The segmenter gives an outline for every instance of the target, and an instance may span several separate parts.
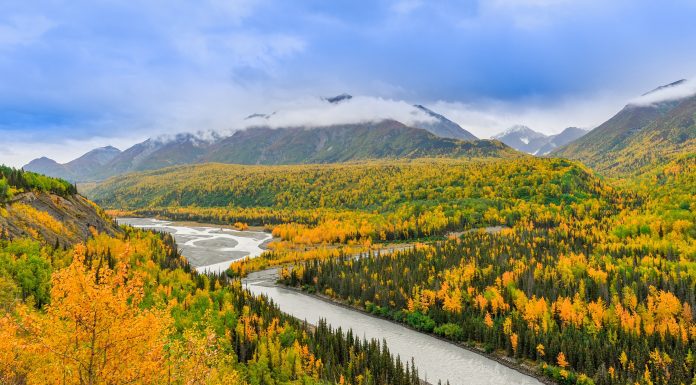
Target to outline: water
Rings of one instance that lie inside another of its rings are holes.
[[[259,255],[264,251],[262,245],[272,238],[271,234],[263,232],[251,231],[239,231],[212,225],[201,225],[166,221],[148,218],[117,218],[118,224],[126,224],[134,227],[151,229],[171,233],[174,237],[181,252],[198,271],[203,273],[208,272],[221,273],[225,271],[233,261],[246,257],[253,258]]]
[[[313,324],[317,323],[321,317],[334,327],[352,328],[355,334],[370,339],[386,340],[388,347],[393,354],[399,355],[405,363],[413,358],[421,378],[435,385],[440,379],[444,385],[448,379],[451,385],[465,384],[470,385],[541,385],[539,381],[478,354],[469,351],[442,340],[420,333],[386,320],[373,317],[366,314],[327,302],[294,290],[279,287],[274,284],[276,277],[275,271],[268,271],[253,273],[245,280],[245,287],[255,294],[264,294],[270,298],[285,312]]]
[[[334,327],[352,328],[355,333],[369,339],[385,340],[391,352],[406,362],[413,358],[421,377],[434,385],[440,380],[444,383],[449,380],[452,385],[541,385],[539,381],[487,358],[433,337],[417,332],[394,323],[326,302],[311,296],[275,285],[277,274],[274,269],[251,274],[244,282],[245,286],[255,294],[266,294],[285,312],[315,325],[321,317]],[[169,232],[173,234],[184,256],[200,271],[224,271],[232,261],[247,256],[254,257],[261,254],[263,243],[271,238],[269,233],[224,229],[210,225],[202,225],[137,218],[120,218],[119,223]]]

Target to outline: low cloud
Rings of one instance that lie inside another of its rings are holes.
[[[696,80],[692,79],[688,79],[677,83],[677,84],[665,86],[643,95],[630,101],[628,104],[638,106],[645,106],[654,105],[663,102],[677,100],[696,95]]]
[[[266,117],[258,117],[240,122],[237,127],[242,128],[253,126],[268,126],[272,128],[304,126],[302,127],[315,127],[345,124],[370,122],[388,119],[393,119],[408,125],[414,125],[420,122],[434,122],[435,119],[407,102],[368,96],[358,96],[347,100],[334,104],[320,98],[306,98],[282,105],[282,104],[272,111],[255,111],[270,116]]]
[[[489,138],[515,125],[525,125],[536,131],[542,132],[546,134],[556,134],[570,126],[591,129],[607,120],[621,109],[628,97],[622,94],[604,92],[582,98],[573,97],[561,98],[553,102],[546,100],[533,100],[510,102],[491,100],[468,104],[460,102],[437,101],[426,106],[444,115],[475,135],[480,138]]]

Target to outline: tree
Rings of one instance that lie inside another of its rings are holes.
[[[128,265],[120,263],[114,271],[105,266],[89,268],[84,264],[84,247],[77,246],[72,264],[67,268],[55,273],[52,280],[51,303],[47,307],[45,316],[34,312],[20,311],[20,325],[27,335],[26,342],[32,358],[31,369],[27,376],[28,383],[107,384],[126,384],[130,383],[153,384],[162,383],[166,369],[165,339],[171,323],[169,316],[163,310],[141,310],[139,305],[143,297],[143,285],[138,276],[128,272]]]
[[[557,363],[561,368],[565,368],[569,366],[569,364],[564,353],[560,351],[557,357]]]

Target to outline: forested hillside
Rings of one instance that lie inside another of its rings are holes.
[[[125,210],[134,215],[157,215],[172,219],[219,223],[245,223],[251,225],[270,225],[276,235],[285,241],[271,246],[279,253],[293,245],[313,245],[354,243],[363,245],[378,242],[416,239],[442,235],[449,231],[460,231],[478,226],[511,225],[521,221],[556,223],[560,217],[573,214],[571,207],[583,204],[583,210],[594,210],[599,215],[610,206],[602,202],[611,201],[618,208],[628,203],[631,197],[622,197],[580,165],[563,160],[526,157],[518,160],[482,160],[476,161],[433,159],[406,161],[300,166],[271,166],[205,165],[170,168],[159,171],[129,175],[112,179],[98,186],[89,195],[107,208]],[[282,255],[267,254],[269,258],[282,259]]]
[[[66,181],[3,166],[0,166],[0,237],[6,239],[28,237],[41,240],[52,245],[71,245],[91,237],[93,231],[115,234],[118,230],[109,217],[98,207],[77,193],[75,186]]]
[[[324,323],[310,327],[282,313],[264,298],[255,298],[241,288],[239,281],[196,274],[179,254],[171,236],[127,228],[113,234],[92,232],[93,237],[71,247],[55,245],[30,233],[22,237],[0,238],[0,383],[5,384],[270,384],[420,384],[417,372],[408,364],[396,360],[382,344],[331,329]],[[71,196],[70,184],[3,168],[12,190],[10,195],[54,192]],[[35,209],[43,216],[30,219],[45,223],[48,213]],[[15,217],[4,217],[11,225]]]

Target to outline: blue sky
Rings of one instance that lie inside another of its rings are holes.
[[[590,128],[604,121],[630,99],[661,84],[696,76],[696,1],[586,0],[343,1],[205,0],[199,1],[5,0],[0,3],[0,162],[19,166],[42,154],[64,162],[96,146],[111,144],[124,148],[150,136],[186,131],[234,129],[241,118],[257,111],[266,113],[285,108],[296,108],[316,98],[344,93],[423,104],[451,118],[480,137],[488,137],[513,124],[523,124],[551,134],[572,125]]]

